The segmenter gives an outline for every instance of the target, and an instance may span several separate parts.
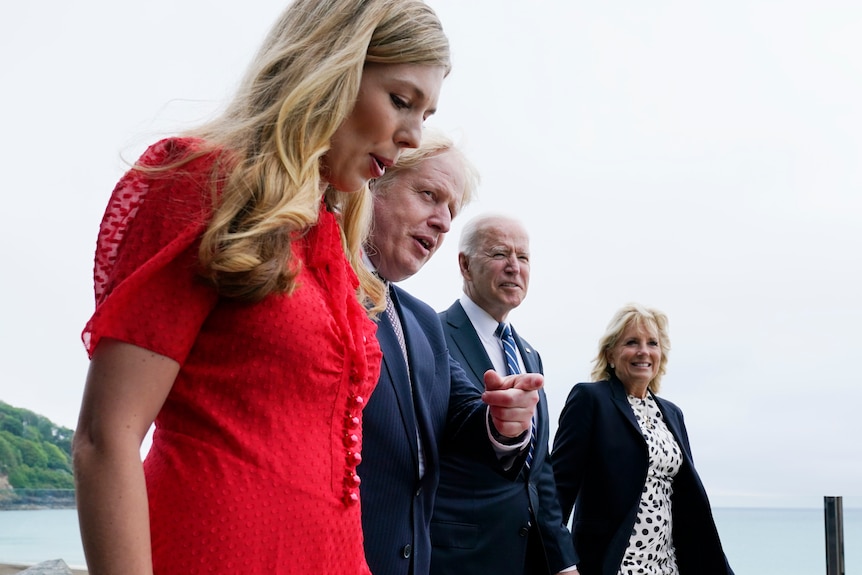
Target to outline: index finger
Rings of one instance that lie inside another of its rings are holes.
[[[543,375],[538,373],[526,373],[510,376],[514,378],[512,386],[514,388],[529,391],[538,390],[543,387]]]

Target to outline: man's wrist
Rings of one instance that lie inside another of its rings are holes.
[[[497,430],[494,424],[489,410],[487,415],[488,419],[488,426],[491,434],[494,440],[503,445],[512,446],[524,443],[530,430],[528,429],[524,431],[516,437],[509,437],[502,434]]]

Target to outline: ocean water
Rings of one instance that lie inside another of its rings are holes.
[[[825,529],[822,509],[715,508],[714,513],[718,529],[727,555],[736,575],[808,575],[825,573]],[[38,510],[34,511],[0,511],[0,563],[32,564],[51,559],[62,559],[73,568],[85,565],[78,527],[76,510]],[[845,571],[846,575],[862,575],[862,508],[844,508]]]
[[[79,568],[85,566],[85,561],[80,537],[77,511],[73,509],[47,509],[43,510],[0,511],[0,563],[32,564],[55,559],[63,559],[71,568]]]
[[[826,573],[825,529],[823,509],[801,509],[715,508],[713,512],[725,552],[736,575],[805,575]],[[849,575],[862,575],[862,508],[843,508],[843,518],[845,573]]]

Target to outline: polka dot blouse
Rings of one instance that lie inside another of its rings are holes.
[[[673,492],[672,483],[682,464],[682,453],[677,443],[664,421],[661,412],[652,395],[648,394],[644,399],[627,396],[648,447],[649,464],[646,482],[641,495],[637,516],[630,539],[619,570],[618,575],[678,575],[672,536],[671,496]]]

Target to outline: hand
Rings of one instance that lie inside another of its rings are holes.
[[[484,375],[485,391],[482,396],[483,401],[488,405],[493,424],[498,433],[506,437],[515,438],[531,428],[531,422],[539,398],[538,391],[543,385],[543,378],[542,374],[530,373],[502,376],[493,370],[487,370]]]

